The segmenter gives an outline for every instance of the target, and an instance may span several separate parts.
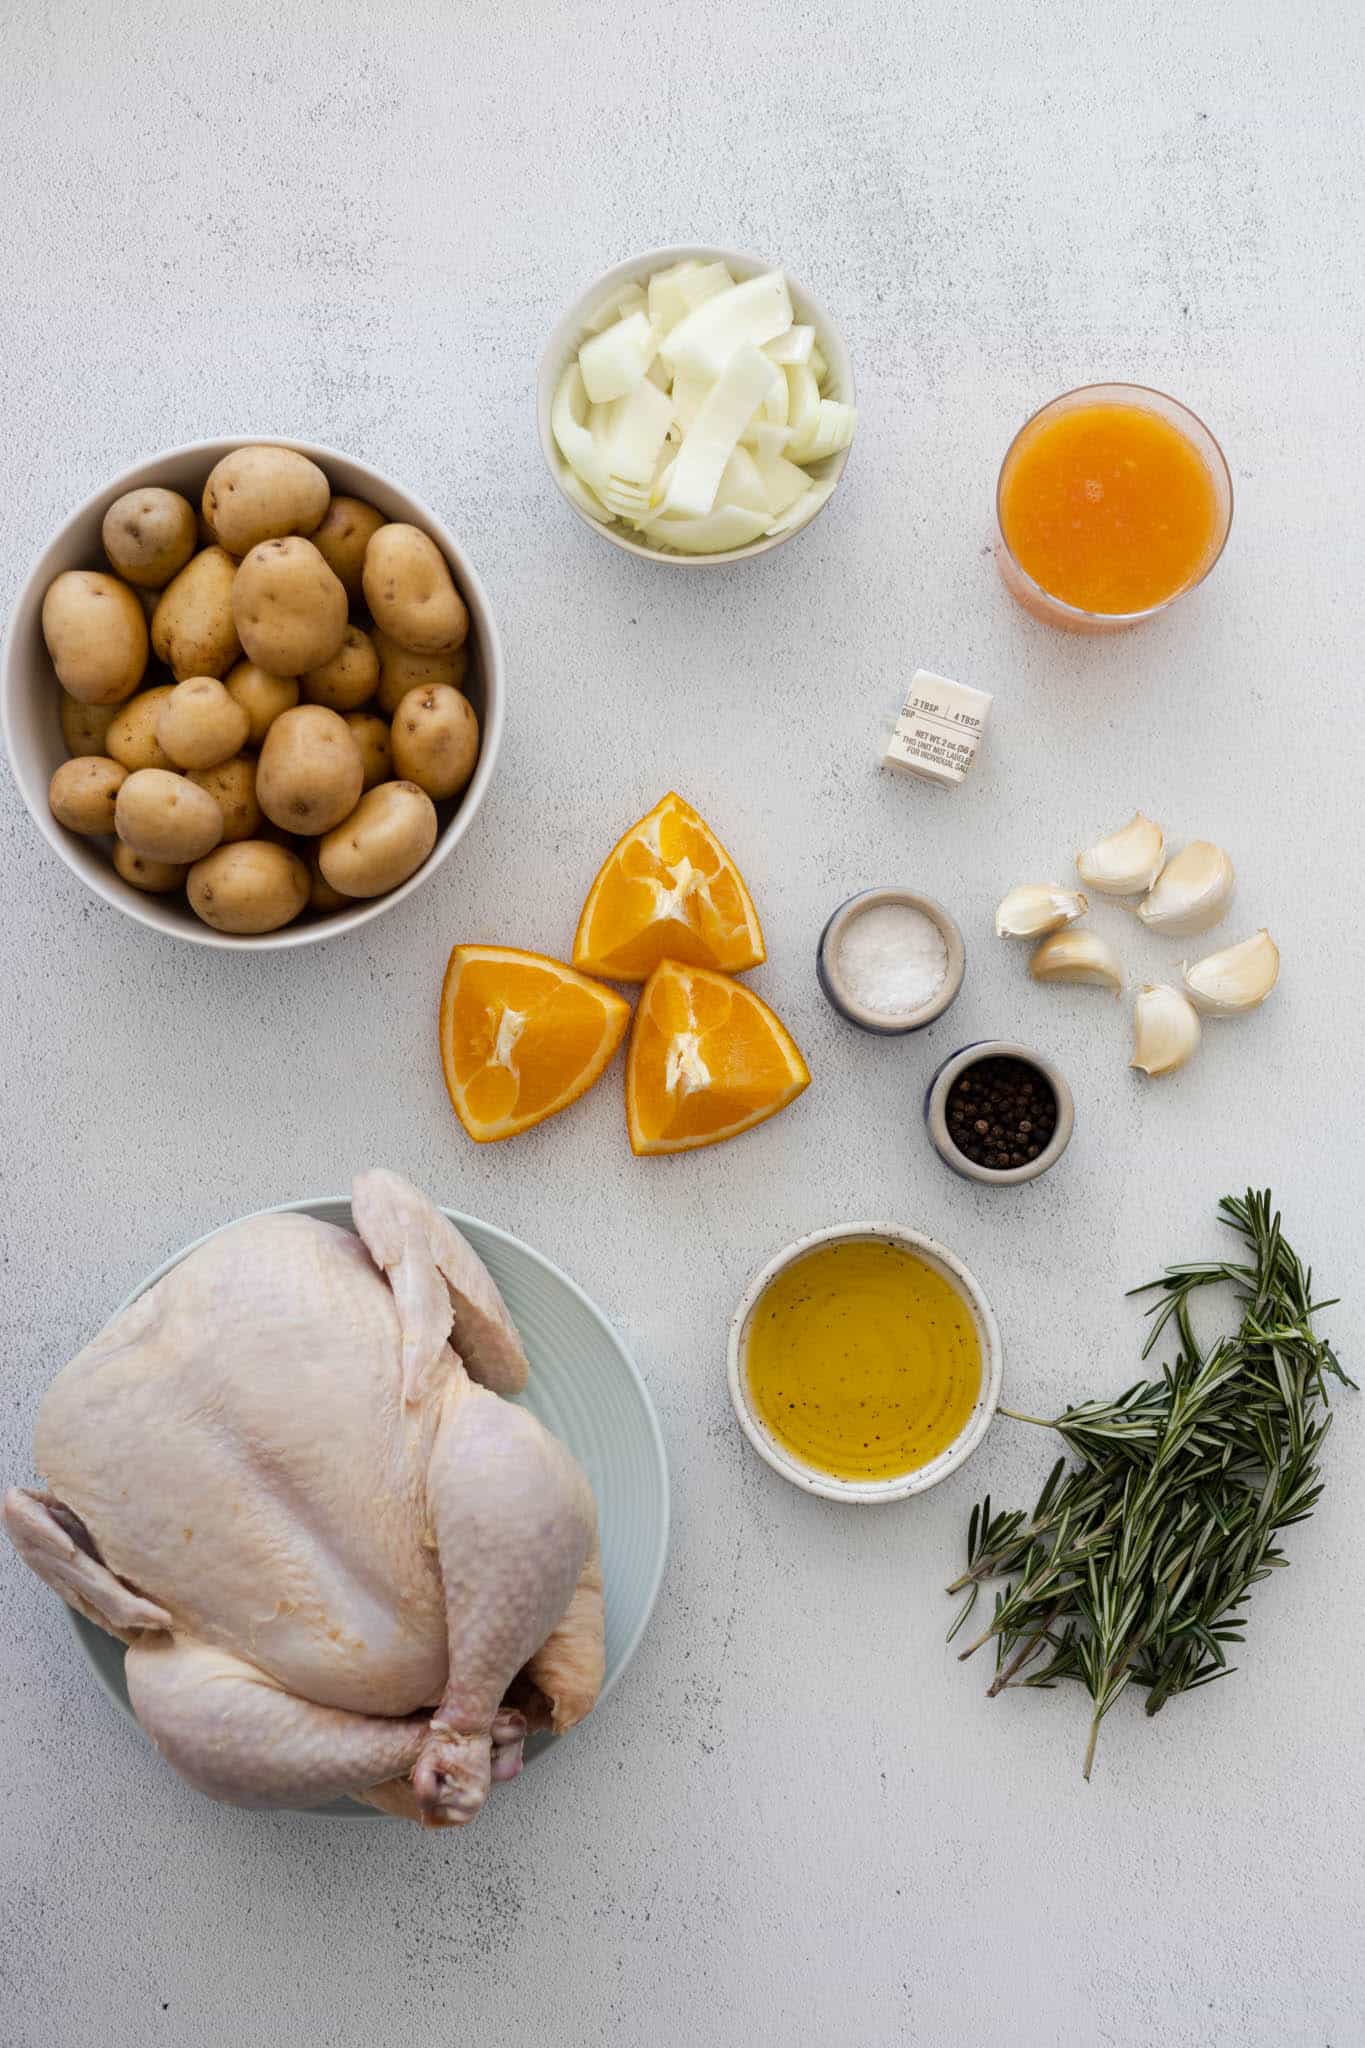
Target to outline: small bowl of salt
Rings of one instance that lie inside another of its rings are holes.
[[[965,946],[957,923],[939,904],[915,892],[899,888],[877,888],[856,894],[836,910],[822,932],[817,953],[817,975],[826,998],[845,1019],[868,1032],[896,1036],[921,1029],[944,1013],[960,991],[965,969]]]

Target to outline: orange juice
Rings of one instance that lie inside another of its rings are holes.
[[[1049,407],[1021,431],[1001,471],[998,505],[1001,534],[1014,560],[1042,591],[1083,613],[1114,616],[1142,612],[1166,602],[1200,578],[1215,557],[1226,530],[1227,514],[1209,464],[1190,438],[1161,413],[1139,403],[1100,398]]]

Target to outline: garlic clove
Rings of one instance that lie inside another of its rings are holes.
[[[1223,1017],[1241,1014],[1259,1006],[1276,986],[1280,962],[1279,950],[1264,927],[1250,938],[1204,957],[1184,970],[1184,989],[1196,1008],[1208,1016]]]
[[[1184,1065],[1198,1049],[1201,1037],[1200,1019],[1192,1004],[1182,993],[1167,985],[1146,985],[1137,996],[1134,1015],[1134,1052],[1130,1065],[1152,1077],[1165,1075]]]
[[[999,904],[996,914],[996,936],[1016,938],[1038,938],[1052,932],[1084,915],[1088,909],[1087,898],[1081,892],[1050,884],[1046,885],[1021,885],[1009,891]]]
[[[1141,895],[1151,890],[1162,868],[1165,842],[1162,827],[1138,811],[1127,825],[1076,856],[1076,865],[1082,880],[1100,894],[1115,896]]]
[[[1029,966],[1030,976],[1038,981],[1087,984],[1103,987],[1118,995],[1121,989],[1123,976],[1121,962],[1113,947],[1097,933],[1082,929],[1059,931],[1041,941],[1033,953]]]
[[[1227,853],[1209,841],[1194,841],[1185,846],[1164,868],[1136,913],[1149,929],[1176,937],[1203,933],[1221,920],[1234,889],[1235,873]]]

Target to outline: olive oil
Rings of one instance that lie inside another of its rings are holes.
[[[981,1347],[968,1305],[947,1278],[912,1252],[883,1240],[841,1240],[817,1247],[782,1269],[764,1290],[749,1319],[744,1361],[754,1410],[773,1437],[800,1460],[833,1476],[852,1481],[899,1477],[928,1463],[960,1435],[981,1392]]]

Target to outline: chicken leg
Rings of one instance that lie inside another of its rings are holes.
[[[526,1666],[526,1677],[547,1702],[546,1723],[557,1735],[574,1726],[590,1712],[600,1694],[605,1665],[602,1567],[598,1543],[594,1542],[564,1616]]]
[[[384,1718],[321,1706],[291,1694],[259,1670],[231,1654],[196,1641],[162,1636],[133,1642],[126,1659],[126,1675],[133,1711],[157,1748],[187,1781],[220,1801],[253,1808],[310,1807],[360,1792],[409,1773],[428,1739],[428,1717]]]
[[[416,1801],[428,1825],[463,1825],[482,1809],[493,1775],[494,1726],[511,1683],[565,1618],[596,1542],[596,1510],[585,1475],[561,1445],[529,1413],[498,1398],[459,1373],[447,1396],[427,1471],[427,1507],[437,1546],[446,1600],[449,1678],[412,1775]]]

